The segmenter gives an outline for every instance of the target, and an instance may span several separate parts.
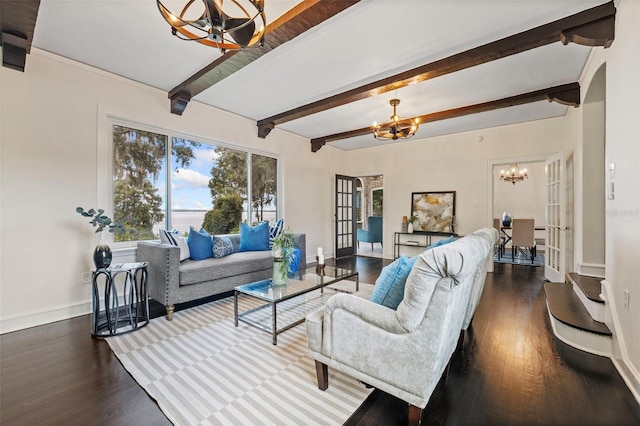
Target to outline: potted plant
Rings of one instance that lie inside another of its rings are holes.
[[[96,229],[96,233],[101,233],[101,239],[94,251],[93,258],[96,269],[109,268],[112,258],[112,254],[104,236],[104,231],[106,230],[112,233],[124,233],[125,230],[124,225],[114,222],[112,219],[105,215],[103,209],[98,209],[97,211],[92,208],[86,211],[81,207],[77,207],[75,211],[84,217],[92,218],[89,222]]]
[[[287,227],[280,232],[272,241],[272,255],[274,260],[273,269],[273,275],[272,280],[274,285],[281,285],[286,284],[287,275],[295,258],[294,250],[295,246],[295,234]]]

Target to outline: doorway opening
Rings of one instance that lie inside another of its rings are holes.
[[[545,162],[541,160],[532,160],[518,162],[519,169],[527,169],[528,179],[515,183],[505,182],[500,179],[501,172],[509,167],[514,161],[493,164],[492,180],[493,184],[493,194],[492,217],[495,225],[495,219],[498,219],[498,224],[502,225],[502,218],[505,213],[511,218],[525,219],[534,218],[535,255],[531,260],[525,256],[514,257],[511,248],[511,239],[513,230],[500,228],[500,236],[504,242],[503,247],[494,253],[494,262],[501,263],[510,263],[540,266],[544,266],[545,242],[545,197],[546,185]]]
[[[356,216],[357,238],[357,255],[362,256],[383,258],[383,218],[384,180],[382,175],[356,177]]]

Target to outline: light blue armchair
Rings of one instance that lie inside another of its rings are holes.
[[[358,248],[360,242],[367,242],[371,243],[373,251],[373,243],[378,242],[382,244],[382,222],[383,218],[380,216],[368,216],[368,229],[357,229],[357,236]]]

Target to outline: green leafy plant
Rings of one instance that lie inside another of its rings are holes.
[[[294,259],[295,236],[294,232],[287,227],[277,236],[272,241],[272,255],[275,261],[281,262],[281,273],[287,274]]]
[[[411,223],[412,223],[418,219],[419,218],[415,215],[411,215],[408,219],[408,222]]]
[[[96,233],[101,232],[107,228],[108,232],[121,234],[125,232],[125,228],[123,224],[117,223],[113,221],[108,216],[104,215],[104,210],[100,209],[96,210],[92,208],[86,211],[81,207],[77,207],[75,211],[84,217],[93,218],[90,222],[96,229]]]

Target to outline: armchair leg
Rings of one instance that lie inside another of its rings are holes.
[[[422,416],[423,409],[419,407],[409,404],[408,409],[408,425],[419,425],[421,424]]]
[[[315,364],[318,384],[318,388],[323,391],[328,388],[328,366],[316,360],[315,359]]]
[[[175,308],[175,306],[173,305],[169,305],[167,306],[166,307],[166,319],[170,321],[173,319],[173,315]]]

